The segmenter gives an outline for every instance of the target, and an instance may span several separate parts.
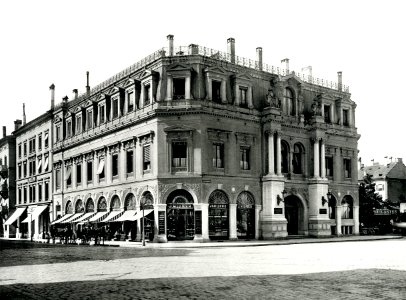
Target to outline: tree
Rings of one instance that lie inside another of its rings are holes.
[[[372,175],[368,174],[364,176],[363,181],[359,185],[359,192],[360,212],[359,214],[360,218],[360,222],[367,226],[371,225],[373,223],[374,215],[374,208],[381,208],[384,206],[382,198],[379,194],[375,192],[375,184],[373,181]]]

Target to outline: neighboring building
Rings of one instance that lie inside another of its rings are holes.
[[[15,138],[13,135],[6,135],[6,126],[3,126],[3,136],[0,140],[0,236],[9,237],[15,237],[15,227],[6,225],[5,222],[8,218],[15,210],[16,196],[15,182],[16,174],[15,166],[16,160],[15,153],[16,149]]]
[[[16,166],[17,170],[16,187],[17,200],[16,205],[17,209],[7,222],[12,222],[17,226],[16,234],[17,238],[31,238],[36,239],[44,237],[49,228],[50,218],[52,214],[52,161],[52,109],[43,114],[30,122],[26,123],[25,118],[25,112],[22,126],[14,131],[16,142],[16,155],[17,159]]]
[[[362,165],[358,173],[359,180],[363,180],[364,176],[367,174],[371,175],[373,180],[375,184],[375,191],[381,196],[383,201],[388,201],[395,203],[406,202],[406,167],[403,162],[402,158],[399,158],[386,164],[379,164],[379,162],[373,163],[373,165],[369,166]]]

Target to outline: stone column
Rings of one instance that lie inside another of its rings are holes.
[[[108,149],[106,154],[105,161],[104,169],[105,179],[106,184],[110,184],[112,181],[112,171],[111,173],[112,167],[112,155],[110,149]]]
[[[155,227],[154,238],[154,242],[162,243],[166,243],[167,241],[167,234],[166,236],[167,228],[167,218],[166,209],[167,205],[165,204],[157,204],[154,212],[155,214]],[[159,229],[160,231],[159,224],[159,212],[164,212],[165,219],[164,226],[163,230],[164,234],[159,234]]]
[[[240,105],[240,93],[239,86],[236,82],[235,87],[235,105],[238,106]]]
[[[358,235],[359,235],[359,206],[353,206],[353,213],[354,227],[353,234]]]
[[[209,215],[208,213],[209,209],[209,204],[203,203],[201,204],[202,218],[202,237],[204,241],[208,241],[209,239],[209,221],[208,223]]]
[[[72,189],[75,189],[77,186],[77,173],[76,164],[78,163],[73,162],[71,166],[71,179],[72,183],[71,185]]]
[[[336,206],[336,228],[337,234],[338,236],[342,235],[341,228],[341,207],[342,209],[341,205],[337,205],[339,206]],[[342,200],[338,200],[336,201],[340,201]]]
[[[232,240],[236,240],[237,238],[237,204],[229,204],[229,239]]]
[[[254,107],[253,105],[252,92],[252,88],[253,87],[249,86],[247,92],[247,100],[248,106],[249,108],[253,108]]]
[[[172,76],[173,75],[167,74],[167,89],[166,100],[168,101],[172,101],[173,99],[173,80]]]
[[[274,175],[275,173],[274,166],[275,162],[274,151],[274,135],[272,131],[268,132],[268,174],[270,175]]]
[[[331,123],[334,124],[336,123],[335,109],[335,105],[333,103],[330,107],[330,113]]]
[[[87,187],[88,178],[87,173],[87,164],[88,160],[87,160],[86,156],[83,156],[82,161],[82,185],[84,189]]]
[[[260,223],[260,212],[262,208],[262,205],[255,205],[255,238],[257,241],[260,237],[260,229],[259,231]]]
[[[119,153],[119,180],[121,181],[125,179],[126,177],[126,150],[123,144],[119,145],[121,146]]]
[[[191,77],[189,74],[185,79],[185,98],[186,100],[190,100],[191,98]]]
[[[320,176],[319,170],[320,170],[319,158],[320,154],[319,147],[319,140],[320,139],[316,138],[314,144],[314,178],[319,178]]]
[[[226,80],[224,79],[222,79],[221,82],[221,99],[222,103],[227,103],[226,85]]]
[[[325,159],[325,144],[324,139],[320,141],[321,143],[321,165],[321,178],[326,178],[326,174]]]
[[[206,98],[211,101],[212,99],[212,81],[208,73],[206,76],[207,81],[206,88],[207,89],[206,94]]]
[[[143,108],[144,107],[145,99],[145,87],[143,83],[141,83],[141,90],[139,104],[139,108]]]
[[[142,218],[138,218],[140,219],[137,219],[137,227],[136,238],[135,240],[139,242],[140,241],[142,241]],[[137,214],[140,214],[142,217],[142,212],[139,205],[136,206]]]
[[[93,159],[93,185],[99,184],[98,183],[98,177],[97,172],[99,165],[99,158],[100,160],[99,155],[98,157],[95,151]],[[97,201],[96,199],[95,201]]]
[[[277,174],[278,175],[282,175],[281,170],[281,139],[280,134],[281,133],[277,132],[277,139],[276,152]]]

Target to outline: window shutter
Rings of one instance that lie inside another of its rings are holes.
[[[145,147],[144,145],[144,163],[146,162],[150,162],[150,145],[146,145]]]

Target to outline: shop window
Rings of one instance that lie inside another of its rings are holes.
[[[176,170],[178,171],[187,169],[187,142],[183,141],[173,141],[172,144],[172,167]]]
[[[326,157],[325,158],[326,172],[326,176],[328,177],[332,177],[333,175],[333,157],[329,156],[328,156]]]
[[[344,177],[347,179],[351,178],[351,159],[347,158],[345,158],[343,159],[344,169]]]
[[[247,88],[240,87],[239,91],[240,95],[240,106],[242,107],[246,107],[248,106],[247,99]]]
[[[347,109],[343,109],[343,125],[345,126],[349,126],[349,111]]]
[[[249,170],[250,168],[250,148],[246,147],[240,147],[240,169],[243,170]]]
[[[221,82],[219,81],[213,80],[212,83],[212,98],[213,102],[220,103],[222,102],[221,95]]]
[[[134,91],[130,91],[132,92],[128,92],[127,96],[128,102],[128,112],[132,112],[135,108],[135,95]]]
[[[87,161],[87,181],[89,182],[93,181],[93,161]]]
[[[112,157],[112,175],[113,177],[118,176],[118,154],[113,154]]]
[[[173,78],[173,98],[174,100],[181,99],[185,99],[185,78]]]
[[[81,164],[77,164],[76,167],[76,182],[79,186],[81,184],[82,180],[82,166]]]
[[[216,168],[224,168],[224,144],[218,143],[214,143],[213,146],[213,167]]]
[[[149,171],[151,168],[150,151],[150,145],[144,145],[143,150],[143,170],[145,171]]]
[[[330,105],[324,105],[324,119],[325,123],[329,123],[330,125],[331,121],[330,110]]]
[[[134,153],[132,150],[128,150],[126,154],[126,172],[129,173],[133,173],[134,169],[133,171]]]

